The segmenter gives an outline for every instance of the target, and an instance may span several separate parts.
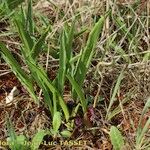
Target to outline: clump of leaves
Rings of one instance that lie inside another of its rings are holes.
[[[75,101],[81,105],[84,115],[87,110],[87,101],[82,88],[82,85],[94,54],[94,50],[100,34],[102,30],[105,20],[109,13],[101,17],[97,23],[95,24],[90,33],[85,47],[78,56],[74,56],[73,51],[72,44],[74,39],[75,33],[75,21],[72,22],[71,27],[67,23],[65,24],[60,37],[59,62],[59,69],[55,80],[51,81],[48,77],[46,71],[40,64],[37,59],[45,44],[46,35],[51,31],[49,25],[39,39],[34,37],[35,31],[35,24],[33,20],[32,0],[29,0],[28,7],[26,13],[21,6],[21,10],[19,14],[15,15],[14,21],[16,26],[22,43],[21,46],[20,51],[24,59],[23,61],[27,66],[29,71],[28,75],[22,68],[5,45],[6,44],[0,43],[0,49],[3,56],[5,60],[9,65],[16,76],[26,88],[35,102],[39,103],[37,95],[34,88],[35,82],[42,90],[45,104],[47,105],[51,113],[51,117],[53,118],[53,122],[58,123],[57,128],[53,126],[53,135],[56,136],[60,126],[62,118],[60,118],[61,111],[63,111],[64,116],[67,122],[71,116],[69,113],[68,108],[64,100],[63,101],[64,88],[66,80],[68,80],[70,84],[72,90],[72,95]],[[67,132],[65,131],[61,134],[66,134]]]

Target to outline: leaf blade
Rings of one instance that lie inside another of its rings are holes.
[[[115,126],[111,126],[110,132],[109,136],[110,134],[110,138],[113,145],[114,150],[121,150],[121,149],[124,145],[124,141],[123,137],[120,132]]]

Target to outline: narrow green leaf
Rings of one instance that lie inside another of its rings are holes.
[[[107,120],[109,121],[110,120],[122,111],[120,107],[121,106],[117,106],[116,108],[111,111],[111,113],[109,113]],[[126,93],[124,97],[126,97],[121,101],[122,105],[126,104],[127,102],[131,100],[131,98],[135,91],[133,90],[131,91],[130,91],[127,93]]]
[[[23,57],[27,58],[30,53],[32,49],[34,44],[33,40],[25,29],[23,24],[20,22],[22,21],[16,20],[15,21],[20,37],[22,42],[23,42],[24,46],[24,49],[27,51],[24,52],[25,56]]]
[[[53,94],[53,109],[54,115],[57,111],[57,100],[58,102],[57,97],[57,93],[55,91]]]
[[[62,136],[68,138],[72,136],[70,135],[72,135],[70,131],[66,130],[63,130],[61,133]]]
[[[85,113],[87,109],[87,103],[81,88],[75,80],[68,74],[67,77],[72,85],[76,92],[79,97],[84,114]]]
[[[137,149],[140,149],[142,145],[143,140],[145,137],[145,133],[149,130],[150,122],[150,117],[149,117],[145,125],[143,126],[145,127],[141,127],[139,128],[138,126],[138,129],[136,137],[136,145]]]
[[[83,33],[87,31],[87,28],[82,28],[84,29],[80,29],[82,30],[80,31],[74,35],[76,39],[77,38],[80,37]]]
[[[22,150],[27,149],[28,149],[28,146],[24,144],[26,143],[24,142],[27,142],[27,138],[23,135],[18,135],[17,137],[17,141],[21,146]]]
[[[18,15],[17,13],[18,16],[16,17],[20,17],[21,22],[24,24],[26,23],[25,19],[26,21],[26,14],[24,9],[22,5],[21,6],[20,10],[21,8],[20,12],[21,10],[21,14]]]
[[[55,135],[58,131],[60,127],[62,121],[61,120],[61,113],[57,111],[57,112],[54,113],[53,121],[52,126],[53,124],[53,130],[55,133]]]
[[[73,53],[72,48],[72,47],[74,36],[75,25],[75,21],[73,21],[70,28],[69,26],[68,29],[70,31],[67,32],[66,30],[66,34],[68,35],[67,39],[66,48],[67,59],[69,62],[72,57],[72,51]]]
[[[150,110],[150,98],[149,96],[148,100],[147,100],[145,105],[142,111],[139,123],[140,125],[142,122],[142,118],[143,120],[144,115],[148,110],[149,108]]]
[[[66,40],[65,31],[63,31],[61,37],[60,47],[59,58],[59,64],[58,79],[58,83],[57,81],[58,86],[57,86],[61,94],[62,93],[63,93],[65,79],[66,69],[67,58],[66,55],[67,55],[66,52]]]
[[[72,76],[74,73],[74,64],[71,64],[70,61],[72,59],[73,55],[73,47],[72,49],[73,42],[75,31],[75,21],[76,20],[72,21],[71,27],[68,27],[68,33],[66,30],[67,33],[65,34],[69,35],[67,37],[67,41],[66,46],[67,44],[66,48],[67,62],[66,66],[67,68],[67,72],[70,72]]]
[[[81,53],[79,53],[79,54],[71,58],[69,62],[71,65],[75,63],[74,62],[78,61],[81,56]]]
[[[44,81],[43,82],[54,95],[56,92],[58,99],[58,101],[65,115],[66,120],[68,121],[69,117],[69,112],[66,104],[61,96],[59,92],[53,85],[49,79],[46,74],[41,67],[37,66],[34,64],[30,62],[27,63],[31,66],[29,67],[32,68],[32,72],[33,71],[38,75],[34,76],[35,81],[37,77],[41,79],[40,80]]]
[[[28,0],[28,9],[27,14],[26,27],[27,31],[32,35],[34,34],[34,28],[33,17],[32,12],[33,14],[32,9],[32,0]]]
[[[123,137],[120,132],[115,126],[111,126],[110,132],[109,136],[110,134],[110,139],[113,146],[113,149],[116,150],[121,150],[121,147],[122,149],[124,145],[124,141]]]
[[[89,35],[88,42],[87,40],[86,46],[82,53],[81,52],[81,57],[76,67],[75,76],[74,75],[76,82],[80,85],[78,86],[82,86],[84,80],[86,75],[87,70],[90,64],[92,58],[94,54],[94,50],[100,34],[102,30],[106,17],[108,14],[106,16],[102,16],[99,20],[95,25]],[[75,92],[74,94],[73,93],[75,99]]]
[[[143,139],[146,132],[149,128],[150,122],[150,118],[148,119],[143,129],[142,124],[144,123],[142,121],[145,113],[149,110],[150,106],[150,99],[149,97],[142,111],[138,126],[136,136],[136,147],[140,147],[142,144],[142,137]]]
[[[71,25],[71,27],[66,23],[60,37],[60,44],[59,61],[59,69],[56,81],[55,81],[60,92],[62,95],[64,88],[65,78],[66,72],[71,72],[72,74],[73,70],[73,67],[71,63],[70,65],[70,60],[72,57],[72,46],[74,35],[74,26],[75,22],[73,21]]]
[[[44,130],[41,130],[37,132],[34,136],[31,142],[31,150],[38,150],[39,147],[43,140],[44,136],[48,134],[49,133]]]
[[[34,45],[31,51],[31,56],[34,60],[37,56],[38,58],[38,56],[41,51],[43,45],[45,41],[45,39],[47,35],[50,30],[50,25],[43,34],[42,36],[41,34],[41,37],[39,39]]]
[[[45,103],[48,107],[51,113],[52,118],[54,113],[53,110],[54,112],[52,102],[52,98],[49,88],[44,84],[43,80],[39,77],[38,77],[36,72],[34,72],[34,70],[31,66],[30,68],[30,64],[29,63],[29,68],[33,69],[32,70],[31,73],[37,84],[42,90],[44,97],[44,101]]]
[[[118,78],[115,86],[113,92],[112,97],[111,97],[109,105],[107,111],[106,117],[110,118],[108,116],[110,112],[111,107],[113,104],[115,100],[115,98],[119,88],[120,88],[120,85],[123,78],[124,70],[125,69],[123,69],[120,74]]]
[[[34,92],[34,88],[32,82],[32,81],[27,74],[26,74],[17,61],[16,61],[11,53],[1,41],[0,43],[0,51],[3,55],[5,60],[8,64],[13,72],[16,76],[26,88],[30,94],[33,99],[37,102],[37,97]]]

